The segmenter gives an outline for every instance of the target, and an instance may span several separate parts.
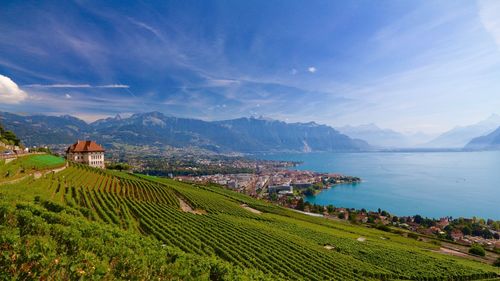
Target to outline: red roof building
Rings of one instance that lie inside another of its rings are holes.
[[[66,158],[70,161],[86,164],[93,167],[104,168],[104,154],[105,150],[102,146],[93,141],[88,140],[86,141],[81,141],[79,140],[75,143],[66,149]]]

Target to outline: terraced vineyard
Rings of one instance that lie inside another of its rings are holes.
[[[300,280],[474,280],[498,278],[500,271],[483,263],[431,252],[438,246],[413,240],[394,234],[305,215],[279,207],[215,186],[198,186],[160,178],[106,171],[72,163],[69,168],[57,173],[50,173],[39,179],[28,179],[15,184],[0,187],[0,192],[28,199],[37,195],[37,200],[49,200],[64,204],[77,210],[83,216],[92,221],[112,225],[134,232],[154,237],[166,246],[180,249],[184,252],[198,256],[217,256],[238,267],[258,270],[275,279]]]

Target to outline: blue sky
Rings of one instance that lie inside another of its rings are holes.
[[[287,121],[314,121],[335,126],[375,123],[382,127],[405,131],[436,133],[458,125],[474,123],[500,111],[500,1],[272,1],[227,1],[41,1],[5,1],[0,10],[0,110],[25,113],[72,114],[89,121],[108,116],[156,110],[170,115],[215,120],[259,115]]]

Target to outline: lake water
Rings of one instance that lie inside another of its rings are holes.
[[[344,207],[373,210],[380,208],[396,215],[413,215],[417,214],[432,217],[454,216],[491,218],[500,221],[500,152],[448,152],[432,153],[316,153],[294,154],[279,154],[265,155],[261,157],[265,159],[303,161],[303,164],[295,168],[301,170],[311,170],[321,172],[333,172],[360,177],[364,182],[353,185],[339,185],[323,191],[317,195],[306,198],[309,202],[325,205],[332,204],[338,207]]]

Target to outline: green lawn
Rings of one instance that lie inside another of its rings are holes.
[[[63,158],[51,155],[45,154],[38,155],[32,155],[22,156],[8,163],[4,160],[0,161],[0,182],[5,181],[10,181],[14,179],[22,177],[33,173],[37,171],[41,171],[61,167],[65,165],[65,161]]]
[[[65,161],[63,158],[51,155],[45,154],[41,155],[35,155],[24,157],[22,157],[19,159],[22,164],[26,167],[30,167],[35,170],[41,170],[53,168],[56,168],[64,165]]]

